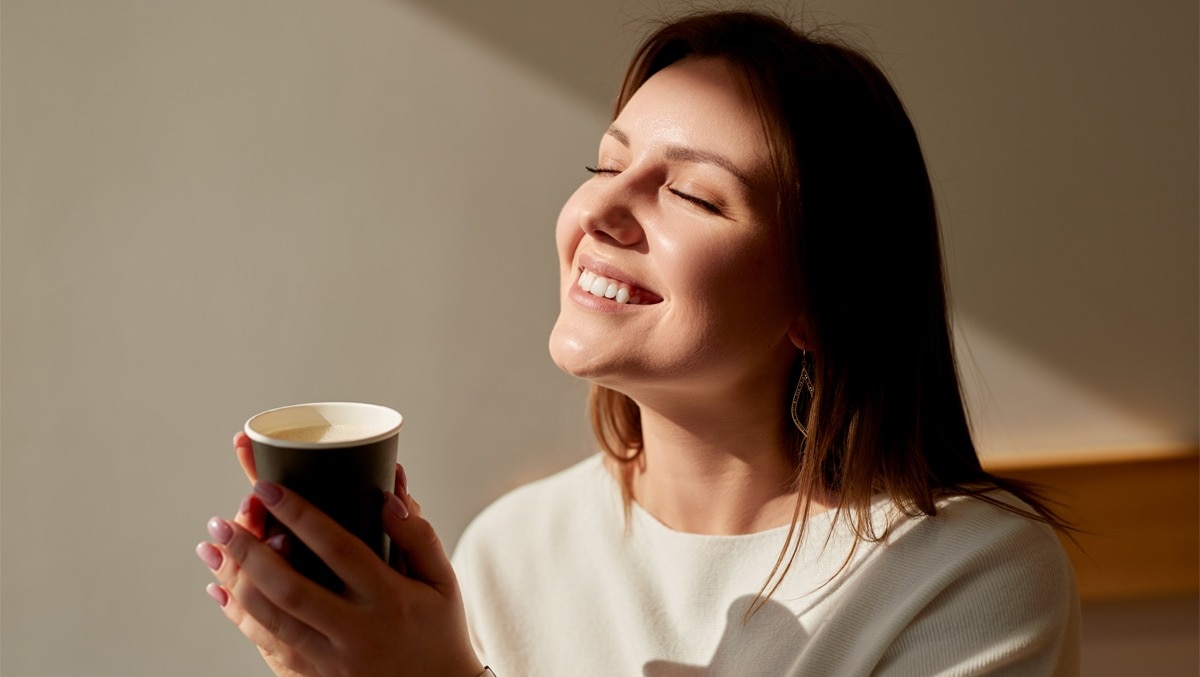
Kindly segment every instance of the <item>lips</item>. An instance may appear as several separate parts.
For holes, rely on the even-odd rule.
[[[581,290],[594,297],[604,298],[621,305],[646,305],[662,302],[661,297],[633,283],[620,279],[619,273],[599,264],[591,263],[580,268],[576,284]]]

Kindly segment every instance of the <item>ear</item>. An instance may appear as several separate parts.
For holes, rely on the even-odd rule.
[[[808,341],[808,328],[806,318],[802,315],[798,315],[789,326],[787,333],[790,340],[797,349],[806,350]]]

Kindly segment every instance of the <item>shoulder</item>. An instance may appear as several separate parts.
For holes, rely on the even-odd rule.
[[[1056,531],[1049,525],[1035,518],[1032,508],[1007,492],[995,491],[982,498],[971,496],[951,496],[939,501],[937,514],[913,519],[907,529],[913,538],[943,549],[953,549],[963,559],[983,564],[1009,560],[1046,573],[1055,572],[1060,583],[1064,577],[1073,578],[1070,565]]]
[[[875,524],[890,527],[879,541],[858,541],[856,554],[831,586],[830,604],[811,639],[826,649],[812,654],[821,660],[821,674],[913,675],[917,674],[1078,675],[1079,635],[1079,606],[1071,566],[1052,528],[1040,522],[974,496],[954,496],[939,500],[935,515],[906,516],[886,497],[878,497],[871,510]],[[987,496],[1009,507],[1025,508],[1015,497],[998,491]]]
[[[886,540],[871,550],[870,581],[861,590],[891,601],[895,621],[893,641],[880,664],[920,669],[954,666],[959,669],[994,669],[1008,665],[1015,674],[1055,674],[1074,663],[1078,656],[1079,606],[1072,567],[1054,529],[1043,523],[1007,508],[1025,510],[1029,507],[1003,491],[987,495],[1003,505],[967,495],[942,499],[936,515],[901,519]]]
[[[995,502],[971,496],[955,496],[941,499],[936,515],[902,518],[893,522],[893,530],[877,549],[878,562],[886,568],[917,569],[912,573],[946,585],[965,580],[1002,587],[1008,604],[1026,602],[1032,607],[1045,608],[1046,603],[1059,599],[1065,604],[1075,599],[1074,573],[1054,528],[1020,511],[1033,512],[1023,503],[1003,491],[987,494]],[[969,588],[982,596],[999,592],[985,585],[974,585]]]

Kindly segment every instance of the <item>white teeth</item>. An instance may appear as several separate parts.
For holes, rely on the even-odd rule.
[[[591,285],[589,291],[592,295],[599,296],[603,296],[608,286],[608,279],[598,276],[597,276]]]
[[[594,296],[611,299],[620,304],[637,303],[638,299],[634,297],[633,291],[629,285],[597,275],[591,272],[583,269],[577,283],[581,289]]]

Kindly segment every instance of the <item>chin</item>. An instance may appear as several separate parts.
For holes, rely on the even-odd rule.
[[[592,360],[591,353],[579,339],[563,329],[560,324],[556,324],[549,338],[549,351],[552,361],[565,373],[580,378],[588,378],[594,371],[594,365],[590,364]]]
[[[595,347],[602,344],[582,335],[578,331],[564,327],[561,320],[552,330],[549,341],[549,353],[554,363],[566,374],[600,385],[608,385],[616,374],[621,373],[622,369],[621,361],[615,359],[610,355],[599,352]]]

